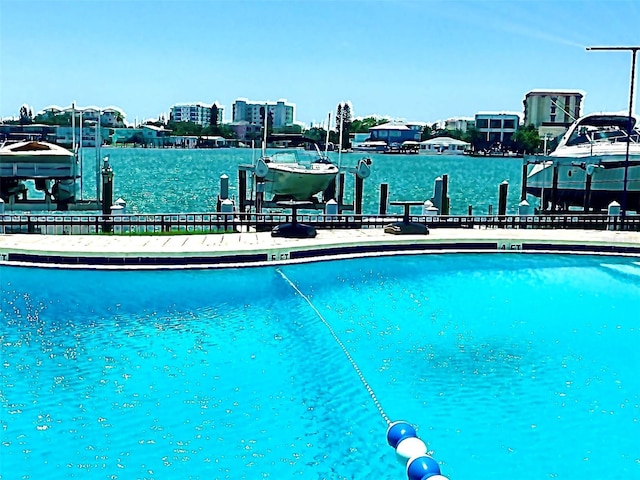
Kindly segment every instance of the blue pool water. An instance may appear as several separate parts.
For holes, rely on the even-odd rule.
[[[359,259],[272,268],[207,271],[133,272],[0,268],[2,320],[1,369],[1,478],[228,478],[406,479],[385,437],[387,425],[347,358],[314,310],[284,279],[281,272],[306,295],[345,345],[390,419],[412,422],[449,479],[544,478],[640,478],[640,314],[640,266],[637,259],[584,256],[459,254]]]

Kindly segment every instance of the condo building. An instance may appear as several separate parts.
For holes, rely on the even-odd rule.
[[[176,122],[191,122],[199,125],[203,127],[207,127],[211,124],[212,104],[208,105],[202,102],[195,103],[175,104],[170,109],[170,119]],[[218,105],[216,101],[214,104],[218,107],[218,111],[217,118],[218,124],[222,124],[223,120],[223,107]]]
[[[283,99],[276,102],[252,102],[247,99],[240,98],[233,103],[232,114],[232,122],[247,122],[253,125],[262,125],[262,112],[266,107],[267,115],[271,114],[274,128],[279,128],[294,125],[294,120],[295,106],[287,102]]]
[[[582,115],[582,105],[585,92],[578,90],[568,90],[536,89],[527,93],[523,102],[524,106],[524,125],[534,125],[538,130],[540,136],[544,136],[548,134],[555,136],[563,134],[570,125],[578,118]]]

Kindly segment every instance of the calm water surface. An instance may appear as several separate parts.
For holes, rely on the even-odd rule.
[[[238,164],[252,164],[252,150],[246,149],[189,150],[166,149],[104,148],[101,153],[108,156],[115,173],[114,185],[116,198],[121,197],[127,201],[129,213],[190,212],[215,211],[220,175],[225,174],[230,177],[230,194],[237,196],[238,186]],[[372,174],[365,182],[363,212],[376,214],[379,210],[379,184],[389,183],[389,200],[426,200],[432,197],[435,178],[444,174],[449,174],[449,194],[452,214],[466,214],[471,204],[476,214],[486,214],[490,204],[497,212],[499,183],[509,180],[508,211],[515,212],[520,199],[522,158],[480,158],[465,156],[437,156],[372,154]],[[87,149],[84,153],[84,178],[83,193],[86,198],[95,198],[95,151]],[[342,154],[341,161],[342,166],[355,166],[364,155],[360,153]],[[353,182],[350,174],[347,178],[345,201],[351,202],[353,197]],[[331,158],[337,163],[338,154],[330,151]]]

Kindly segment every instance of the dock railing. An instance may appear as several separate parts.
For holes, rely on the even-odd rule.
[[[122,235],[145,235],[249,232],[254,231],[268,231],[277,225],[291,221],[291,214],[281,213],[212,213],[126,214],[122,215],[80,214],[0,214],[0,233],[66,234],[71,235],[103,234]],[[411,215],[409,221],[426,225],[429,229],[446,228],[476,228],[481,229],[502,228],[614,230],[640,231],[640,216],[626,216],[622,222],[619,215],[572,213],[524,215],[463,215],[433,216]],[[318,229],[351,229],[382,228],[390,223],[403,221],[403,215],[331,214],[317,214],[299,213],[296,217],[298,222],[314,226]]]

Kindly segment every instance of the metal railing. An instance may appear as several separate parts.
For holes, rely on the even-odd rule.
[[[157,234],[245,232],[250,231],[268,231],[277,225],[293,221],[290,213],[226,213],[215,212],[209,213],[151,214],[100,215],[82,214],[0,214],[0,233],[68,234],[73,235],[84,234],[148,235]],[[425,225],[431,229],[440,228],[505,228],[614,230],[640,231],[640,216],[626,216],[622,222],[620,215],[571,213],[557,214],[525,215],[493,215],[433,216],[411,215],[408,221]],[[296,217],[297,221],[322,229],[353,229],[382,228],[391,223],[404,221],[402,215],[314,214],[299,213]]]

